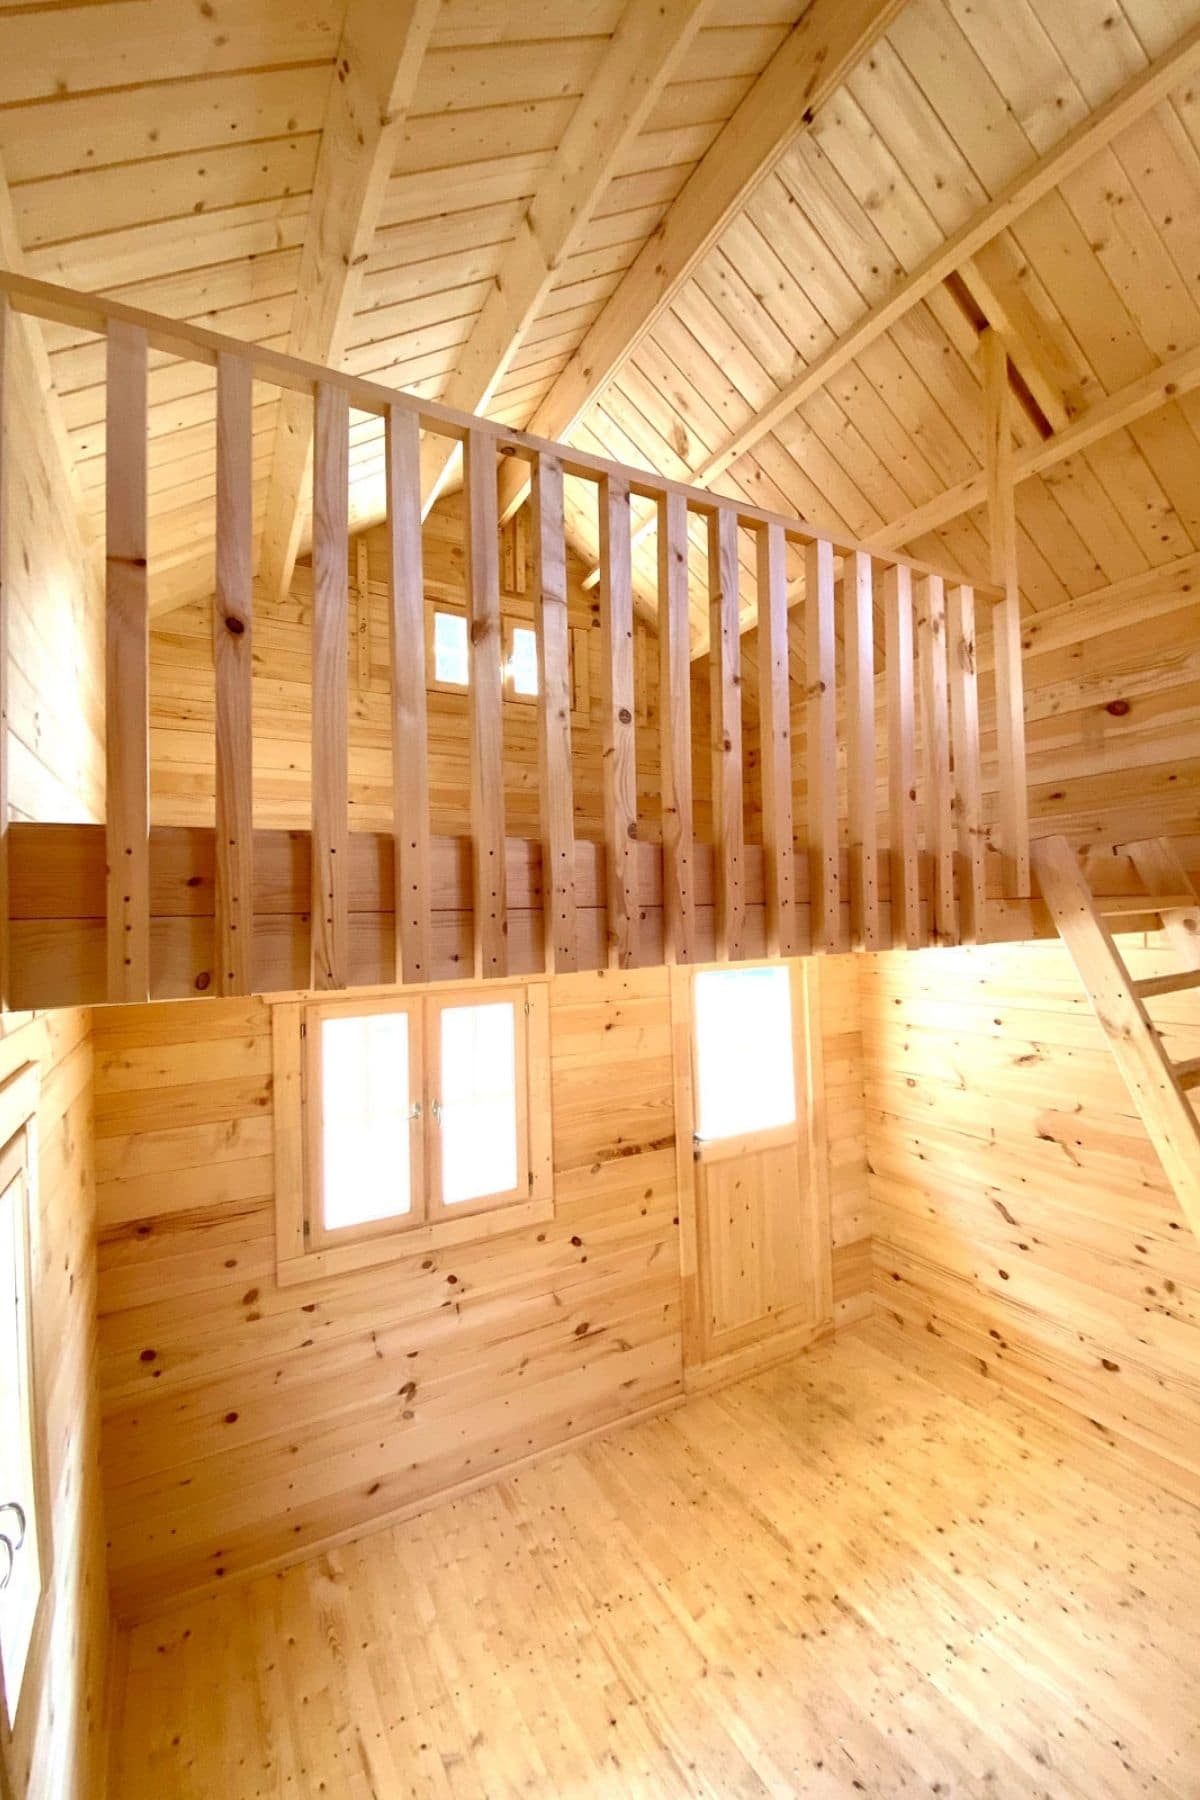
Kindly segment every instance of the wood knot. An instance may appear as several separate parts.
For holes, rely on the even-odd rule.
[[[618,719],[621,724],[626,725],[632,722],[632,714],[628,708],[620,708],[618,715]]]
[[[226,616],[224,623],[227,630],[231,634],[235,636],[239,636],[243,634],[245,630],[245,624],[241,619],[234,616]]]

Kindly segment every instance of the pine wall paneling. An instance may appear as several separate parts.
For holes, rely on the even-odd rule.
[[[680,1250],[668,971],[656,969],[559,976],[551,982],[551,1073],[555,1219],[493,1239],[291,1288],[276,1284],[269,1008],[259,1000],[221,1000],[96,1011],[101,1373],[110,1554],[115,1605],[127,1615],[354,1532],[591,1430],[671,1401],[682,1392]],[[843,1314],[866,1305],[865,1190],[853,969],[828,961],[822,1029],[830,1107],[836,1289]]]
[[[1088,1439],[1190,1498],[1200,1493],[1200,1247],[1183,1217],[1065,950],[1052,944],[930,951],[868,959],[861,964],[861,998],[876,1302],[914,1333],[931,1333],[956,1355],[1024,1399],[1072,1420]],[[1174,1058],[1200,1054],[1200,997],[1184,993],[1152,1003]],[[1161,950],[1121,939],[1135,976],[1160,973],[1178,964]]]

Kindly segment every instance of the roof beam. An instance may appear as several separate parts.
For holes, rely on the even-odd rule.
[[[711,487],[736,461],[889,330],[915,306],[928,299],[969,260],[1129,126],[1162,101],[1200,67],[1200,25],[1185,33],[1177,43],[1075,127],[1053,148],[1012,181],[877,303],[841,338],[784,387],[723,446],[688,477],[690,485]],[[634,543],[650,529],[651,521],[643,523],[634,534]]]
[[[764,180],[823,104],[902,9],[905,0],[814,0],[687,180],[677,198],[538,407],[528,429],[537,434],[563,441],[647,334],[754,189]],[[501,469],[501,516],[508,518],[529,494],[529,466],[508,458]]]
[[[714,0],[660,0],[649,8],[639,0],[628,1],[593,79],[580,101],[511,243],[443,395],[446,403],[474,413],[484,413],[533,319],[537,316],[568,258],[576,251],[597,205],[664,88],[670,82],[704,22]],[[456,442],[427,433],[422,446],[422,511],[427,515],[462,449]]]
[[[288,350],[292,356],[334,367],[339,366],[359,295],[361,279],[403,127],[441,0],[350,0],[336,59],[307,222]],[[281,394],[260,558],[260,574],[271,594],[287,592],[308,510],[314,409],[309,397],[285,389]]]
[[[1200,345],[1182,353],[1093,406],[1059,432],[1014,454],[1012,472],[1014,485],[1042,473],[1152,413],[1171,400],[1200,387]],[[988,496],[987,471],[978,473],[869,536],[872,548],[897,549],[931,531],[938,530],[984,503]]]

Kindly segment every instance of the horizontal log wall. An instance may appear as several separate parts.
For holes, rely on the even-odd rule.
[[[552,1221],[490,1240],[300,1287],[275,1284],[269,1009],[257,999],[96,1011],[101,1377],[105,1427],[104,1463],[114,1601],[124,1614],[293,1555],[681,1393],[681,1293],[668,975],[662,970],[555,977],[550,990],[556,1215]],[[842,1318],[867,1304],[866,1199],[854,971],[830,963],[822,1010],[834,1199],[835,1283]]]
[[[311,813],[311,652],[312,568],[299,564],[288,596],[281,602],[256,594],[254,628],[254,818],[259,827],[307,827]],[[183,606],[153,621],[151,633],[151,728],[152,818],[161,824],[211,823],[214,800],[214,722],[211,613],[208,601]],[[351,628],[347,651],[349,690],[349,815],[352,830],[391,827],[390,679],[386,528],[376,527],[350,547]],[[600,636],[595,598],[580,587],[584,565],[572,552],[567,555],[569,618],[577,649],[586,650],[591,707],[571,717],[576,829],[599,838],[602,826]],[[432,828],[439,833],[468,832],[470,777],[466,694],[433,688],[428,693],[429,788]],[[533,701],[509,699],[503,705],[505,799],[510,833],[538,835],[537,710]],[[635,664],[639,802],[651,836],[658,829],[657,644],[652,632],[638,624]],[[466,599],[461,494],[442,500],[426,520],[423,536],[426,597],[462,607]],[[501,608],[504,619],[533,626],[533,586],[515,565],[508,533],[501,563]],[[365,543],[369,597],[365,612],[359,602],[357,542]]]
[[[100,1003],[105,995],[104,840],[101,827],[24,824],[12,829],[11,930],[15,1005]],[[160,999],[214,994],[214,835],[210,828],[154,827],[150,841],[150,997]],[[255,992],[279,992],[309,985],[309,837],[306,831],[257,831],[254,846],[254,945],[250,968]],[[357,831],[349,837],[349,984],[355,987],[394,980],[394,873],[391,838]],[[430,980],[472,975],[472,877],[468,838],[434,838],[430,882],[432,947]],[[508,962],[513,975],[542,972],[541,851],[535,842],[507,839]],[[606,961],[603,847],[579,838],[575,843],[576,941],[579,967],[598,968]],[[639,920],[634,961],[647,968],[663,960],[662,856],[658,844],[638,843],[636,865]],[[715,959],[713,856],[710,845],[694,845],[690,883],[695,915],[694,961]],[[1042,902],[1006,902],[993,895],[985,907],[983,938],[1013,941],[1054,932]],[[744,926],[741,955],[751,959],[767,954],[762,846],[747,845],[743,863]],[[811,947],[809,856],[801,850],[794,858],[795,953],[807,954]],[[841,904],[833,935],[835,949],[850,949],[850,885],[843,851],[840,876]],[[890,880],[885,864],[879,878],[881,930],[890,933]]]
[[[1200,1249],[1181,1212],[1066,952],[1055,944],[869,958],[860,965],[876,1300],[913,1334],[932,1333],[957,1356],[1033,1404],[1073,1423],[1088,1440],[1194,1500],[1200,1497]],[[1172,1057],[1200,1055],[1200,995],[1186,994],[1153,1003]],[[1179,966],[1170,955],[1122,941],[1123,952],[1138,977]]]

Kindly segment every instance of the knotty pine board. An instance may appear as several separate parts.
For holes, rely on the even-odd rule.
[[[1052,943],[862,959],[860,980],[876,1304],[913,1332],[926,1332],[1019,1397],[1070,1419],[1089,1440],[1190,1498],[1200,1496],[1200,1252],[1105,1044],[1102,1032],[1065,951]],[[1185,994],[1152,1003],[1173,1058],[1200,1054],[1200,996]],[[1122,950],[1136,977],[1176,966],[1168,954],[1123,937]]]
[[[556,1216],[550,1224],[282,1291],[275,1282],[269,1007],[257,999],[96,1010],[101,1384],[105,1425],[104,1468],[114,1605],[133,1616],[175,1597],[293,1557],[580,1435],[671,1400],[682,1392],[680,1258],[667,971],[560,976],[550,984]],[[856,985],[848,959],[826,960],[821,1030],[828,1092],[835,1284],[839,1320],[858,1316],[869,1304],[870,1275]]]

